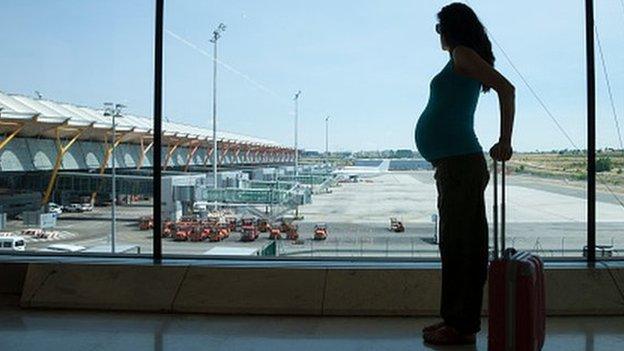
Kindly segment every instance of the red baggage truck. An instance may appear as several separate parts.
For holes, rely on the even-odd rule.
[[[543,262],[539,257],[528,252],[518,251],[512,248],[505,249],[505,163],[502,162],[501,182],[502,190],[500,207],[501,211],[501,249],[502,255],[499,256],[498,243],[498,199],[497,162],[494,160],[494,260],[490,263],[488,275],[489,285],[488,308],[489,317],[488,340],[488,351],[537,351],[543,348],[545,336],[545,303]]]

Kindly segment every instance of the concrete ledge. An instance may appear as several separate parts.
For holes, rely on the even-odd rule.
[[[59,308],[224,314],[248,314],[374,316],[422,316],[437,315],[439,306],[440,270],[430,268],[373,269],[367,268],[266,268],[210,267],[195,265],[157,266],[149,265],[30,263],[28,267],[20,303],[23,308]],[[621,292],[624,282],[624,268],[563,268],[547,269],[546,276],[547,314],[552,315],[624,315],[624,297]],[[10,275],[0,275],[4,279],[12,279]]]
[[[624,315],[624,297],[621,289],[622,285],[618,280],[618,276],[624,276],[624,269],[609,269],[599,267],[595,269],[559,269],[546,271],[546,291],[547,313],[551,315]]]
[[[402,316],[425,315],[436,315],[439,309],[439,299],[441,279],[440,271],[432,269],[414,270],[399,269],[391,270],[380,270],[330,270],[328,274],[323,314],[328,315],[393,315]]]
[[[39,264],[30,264],[20,302],[21,307],[95,309],[112,310],[151,311],[159,312],[169,311],[185,272],[186,267],[142,266],[104,265]]]
[[[191,267],[182,285],[173,305],[173,312],[189,312],[231,314],[275,314],[298,315],[321,315],[326,272],[322,270],[280,269],[218,269],[202,267]]]

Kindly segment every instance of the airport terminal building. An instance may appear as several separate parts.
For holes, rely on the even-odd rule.
[[[117,188],[118,197],[126,199],[135,196],[152,196],[151,170],[153,155],[153,121],[149,118],[125,114],[116,120],[115,136],[113,140],[112,116],[107,116],[100,110],[63,103],[0,92],[0,133],[6,136],[0,141],[0,196],[3,200],[4,210],[9,216],[17,215],[27,207],[32,210],[51,202],[67,204],[85,197],[92,197],[93,201],[110,201],[111,183],[112,156],[114,148]],[[160,151],[162,156],[164,174],[205,173],[210,172],[214,158],[213,149],[212,130],[183,124],[166,122],[163,128],[163,145]],[[293,149],[265,139],[218,131],[217,136],[217,160],[219,169],[225,170],[251,168],[270,165],[285,165],[293,162]],[[223,176],[221,180],[225,185],[227,181]],[[212,178],[208,177],[207,182],[212,183]]]

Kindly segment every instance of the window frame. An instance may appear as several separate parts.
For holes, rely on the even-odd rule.
[[[161,152],[154,152],[152,165],[153,187],[153,213],[154,223],[159,223],[153,227],[152,254],[124,254],[70,253],[8,252],[0,252],[0,256],[41,257],[76,257],[113,258],[151,258],[154,264],[160,264],[164,259],[171,260],[226,260],[231,261],[252,260],[269,260],[288,262],[307,261],[330,262],[352,262],[356,263],[377,262],[439,262],[439,258],[393,257],[276,257],[257,256],[243,257],[210,256],[179,254],[163,255],[162,244],[162,217],[161,213],[162,157]],[[597,261],[596,254],[596,107],[594,27],[594,0],[585,0],[585,44],[586,48],[587,146],[586,152],[587,160],[587,233],[586,237],[587,253],[586,257],[544,257],[545,260],[558,262],[585,261],[588,266],[594,266]],[[163,60],[164,7],[164,0],[154,0],[155,6],[154,57],[153,108],[153,150],[162,150]],[[612,261],[624,260],[623,255],[599,260]]]
[[[594,29],[594,0],[585,0],[585,28],[587,99],[587,227],[587,236],[586,240],[587,252],[585,260],[589,266],[595,265],[596,261],[596,101],[595,78]],[[162,145],[161,138],[162,112],[163,34],[164,0],[155,0],[156,7],[155,20],[154,93],[154,148],[159,151]],[[160,210],[161,188],[161,165],[159,152],[154,154],[153,170],[154,182],[154,222],[161,225],[154,225],[153,236],[153,258],[155,264],[163,260],[162,245],[162,223]],[[390,261],[388,257],[384,257],[384,261]],[[188,255],[175,255],[176,258]],[[358,260],[358,258],[349,258],[349,260]],[[421,258],[417,260],[425,261],[427,259]],[[321,260],[324,258],[315,258]],[[171,258],[168,254],[167,258]]]

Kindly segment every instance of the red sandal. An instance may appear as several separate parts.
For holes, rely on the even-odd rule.
[[[445,324],[443,321],[424,327],[422,330],[423,335],[424,334],[432,332],[446,325]]]
[[[424,340],[427,344],[436,345],[471,345],[476,343],[476,338],[475,334],[463,334],[459,332],[455,329],[449,326],[445,325],[431,332],[427,333],[423,336]]]

